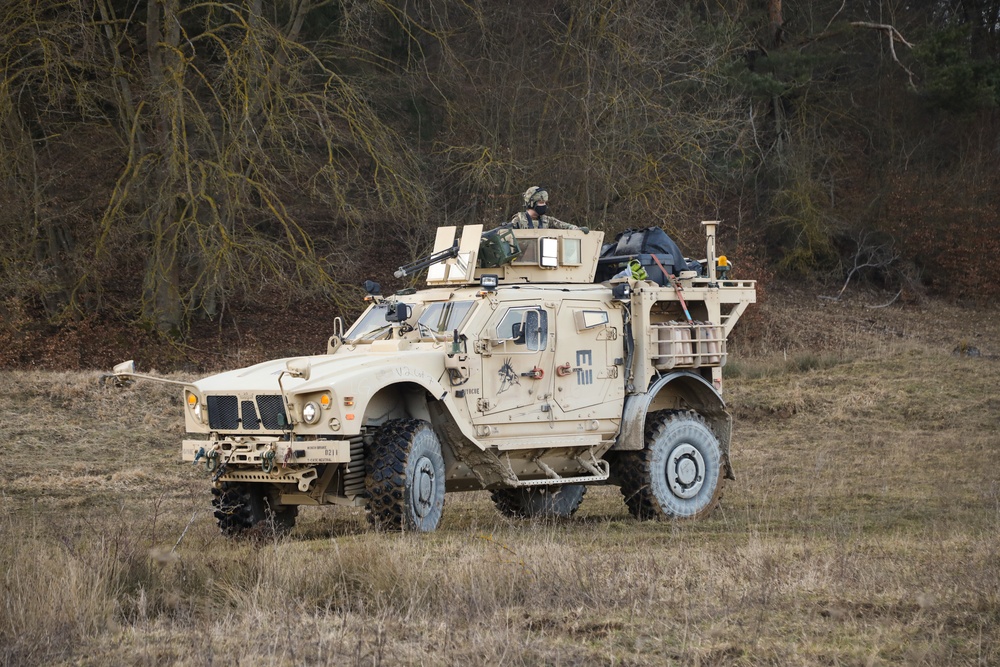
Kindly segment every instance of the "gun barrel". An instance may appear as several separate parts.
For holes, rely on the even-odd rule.
[[[459,249],[457,241],[452,247],[438,252],[424,258],[398,268],[394,273],[395,278],[401,278],[410,275],[439,262],[458,256]]]

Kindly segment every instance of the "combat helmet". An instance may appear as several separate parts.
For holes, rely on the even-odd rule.
[[[548,201],[548,194],[544,187],[545,186],[533,186],[524,191],[523,198],[525,209],[531,208],[539,201]]]

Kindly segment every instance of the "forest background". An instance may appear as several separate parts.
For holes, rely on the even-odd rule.
[[[237,350],[243,360],[321,350],[333,316],[359,313],[362,279],[374,278],[393,290],[392,269],[428,252],[438,224],[498,226],[522,207],[521,194],[529,185],[546,185],[555,217],[613,235],[625,229],[662,225],[694,256],[701,245],[699,219],[722,219],[719,247],[735,261],[737,276],[772,281],[817,282],[834,294],[848,280],[870,282],[901,303],[937,296],[990,305],[1000,294],[991,266],[997,254],[1000,69],[1000,0],[741,1],[563,0],[504,1],[308,0],[235,2],[160,0],[41,0],[2,3],[0,41],[0,367],[96,368],[134,356],[155,367],[193,370],[220,365]]]

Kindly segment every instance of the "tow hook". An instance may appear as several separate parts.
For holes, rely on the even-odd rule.
[[[217,444],[205,453],[205,469],[209,472],[214,472],[219,466],[219,445]],[[197,458],[194,460],[197,462]]]
[[[566,377],[572,373],[572,368],[570,363],[566,363],[566,364],[556,367],[556,375],[560,377]]]
[[[536,380],[544,378],[544,370],[541,368],[536,366],[527,372],[521,373],[521,376]]]
[[[203,454],[205,458],[205,467],[208,472],[214,472],[219,466],[219,460],[220,456],[219,449],[219,445],[215,444],[209,451],[205,452],[203,447],[200,449],[198,455],[196,456],[195,463]]]
[[[272,443],[271,448],[261,454],[261,467],[263,472],[268,474],[272,472],[274,468],[275,453],[275,449]]]

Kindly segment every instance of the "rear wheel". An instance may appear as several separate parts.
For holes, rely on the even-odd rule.
[[[650,415],[647,420],[645,446],[644,450],[622,452],[618,459],[619,468],[617,475],[621,483],[621,490],[630,511],[637,518],[645,520],[661,517],[700,518],[708,516],[720,502],[724,485],[721,450],[717,438],[701,416],[691,411],[662,411]]]
[[[399,419],[387,422],[375,434],[373,445],[366,457],[366,488],[368,496],[367,506],[369,519],[374,525],[387,530],[411,530],[426,532],[435,530],[442,516],[445,490],[445,468],[439,440],[428,422],[416,419]]]
[[[263,534],[268,532],[278,535],[286,534],[293,528],[298,512],[298,506],[282,506],[277,504],[262,484],[228,483],[212,488],[214,515],[223,534],[234,537],[258,533]]]
[[[546,486],[496,490],[491,493],[491,498],[502,515],[517,518],[549,517],[554,518],[567,518],[574,514],[580,505],[587,488],[582,485],[550,485]]]

